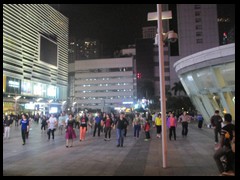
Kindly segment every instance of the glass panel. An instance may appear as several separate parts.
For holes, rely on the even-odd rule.
[[[199,87],[200,90],[205,89],[213,88],[218,87],[213,77],[212,70],[211,72],[210,68],[203,68],[205,69],[198,70],[196,74]]]
[[[222,65],[220,68],[220,70],[224,80],[225,80],[226,86],[231,86],[231,85],[235,86],[235,63],[230,63],[228,64]]]

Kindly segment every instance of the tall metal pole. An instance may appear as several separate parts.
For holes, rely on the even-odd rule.
[[[163,44],[163,40],[162,33],[163,35],[162,19],[162,6],[161,4],[157,4],[158,22],[158,26],[159,42],[158,46],[159,54],[159,68],[160,86],[160,95],[161,107],[161,111],[162,117],[161,115],[162,121],[162,152],[163,164],[163,168],[166,168],[167,166],[167,139],[166,120],[166,107],[165,88],[165,82],[164,63],[164,59]]]

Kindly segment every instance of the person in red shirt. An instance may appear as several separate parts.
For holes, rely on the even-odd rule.
[[[111,118],[110,114],[106,114],[106,120],[104,121],[104,125],[105,139],[103,140],[107,141],[105,140],[110,140],[111,136],[111,131],[113,124],[113,122]],[[110,138],[107,138],[107,134],[108,136]]]
[[[145,134],[146,136],[145,141],[148,141],[150,138],[150,125],[149,120],[146,120],[144,127]]]

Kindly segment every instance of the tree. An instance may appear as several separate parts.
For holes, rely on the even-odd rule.
[[[184,92],[185,96],[186,94],[186,92],[180,80],[179,82],[175,82],[173,87],[170,89],[175,92],[174,93],[175,97],[176,96],[178,91],[178,96],[180,96],[180,93],[183,92]]]

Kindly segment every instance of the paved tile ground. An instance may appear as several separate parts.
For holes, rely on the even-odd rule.
[[[39,124],[32,123],[29,139],[23,147],[22,143],[20,129],[20,127],[11,127],[11,134],[9,139],[3,139],[3,175],[6,176],[88,176],[177,176],[215,176],[219,175],[216,165],[213,159],[214,149],[214,140],[213,129],[204,128],[198,129],[195,123],[189,124],[189,132],[187,137],[182,137],[181,132],[181,124],[177,128],[177,141],[167,139],[167,168],[162,168],[162,139],[156,138],[156,128],[151,128],[151,135],[152,139],[148,141],[144,141],[145,135],[142,131],[139,139],[133,139],[133,128],[129,126],[127,136],[124,140],[124,147],[116,147],[116,131],[112,130],[112,139],[109,141],[104,141],[104,134],[101,134],[101,137],[92,137],[92,133],[88,132],[85,141],[79,142],[79,131],[77,130],[77,138],[74,142],[74,146],[70,148],[65,148],[65,134],[60,135],[58,130],[55,133],[55,139],[48,141],[46,133],[41,133]]]

